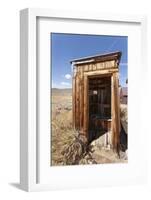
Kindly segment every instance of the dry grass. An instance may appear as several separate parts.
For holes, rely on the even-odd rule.
[[[52,96],[52,119],[51,123],[52,127],[51,134],[51,142],[52,146],[51,153],[51,164],[54,165],[63,165],[64,163],[64,157],[62,153],[65,147],[70,145],[73,141],[74,140],[74,136],[72,126],[72,117],[71,102],[72,100],[71,95],[66,96],[62,96],[56,95],[57,96]]]

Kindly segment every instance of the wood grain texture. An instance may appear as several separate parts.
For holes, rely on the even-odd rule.
[[[88,118],[89,120],[88,114],[89,116],[88,111],[88,77],[84,75],[84,133],[88,139]]]
[[[73,127],[75,130],[75,126],[76,112],[75,104],[76,94],[76,87],[75,89],[76,86],[75,81],[76,83],[75,75],[72,80],[72,119]]]
[[[120,111],[119,104],[120,106],[119,101],[120,103],[119,98],[119,94],[118,90],[119,92],[118,85],[119,85],[118,80],[118,73],[113,73],[113,77],[112,81],[113,79],[112,86],[112,136],[113,148],[117,151],[118,151],[120,135]]]

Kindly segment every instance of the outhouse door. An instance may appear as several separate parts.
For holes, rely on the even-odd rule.
[[[96,139],[104,134],[108,131],[109,124],[111,121],[111,76],[107,75],[101,75],[99,76],[90,76],[88,80],[88,96],[89,102],[88,100],[89,120],[89,128],[88,126],[89,141],[91,141],[94,139]]]
[[[89,76],[88,74],[84,76],[84,132],[87,137],[89,142],[90,142],[94,139],[95,139],[109,131],[111,131],[110,141],[108,141],[113,148],[117,149],[118,147],[119,142],[120,126],[120,120],[119,101],[118,84],[119,86],[118,79],[118,74],[119,73],[115,72],[114,73],[110,73],[101,75],[95,75]]]

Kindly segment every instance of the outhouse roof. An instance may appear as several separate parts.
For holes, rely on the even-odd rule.
[[[115,52],[112,52],[104,54],[100,54],[86,57],[75,59],[71,60],[70,63],[72,64],[76,64],[74,65],[78,64],[82,64],[94,62],[100,62],[112,60],[116,60],[120,61],[121,55],[122,53],[119,51]]]

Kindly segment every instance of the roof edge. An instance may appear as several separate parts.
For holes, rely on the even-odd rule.
[[[101,61],[102,59],[102,61],[106,58],[111,58],[109,59],[114,58],[116,58],[120,60],[122,53],[121,51],[115,51],[117,52],[112,52],[104,54],[100,54],[92,56],[85,57],[77,59],[74,59],[69,62],[72,64],[83,64],[89,62]]]

